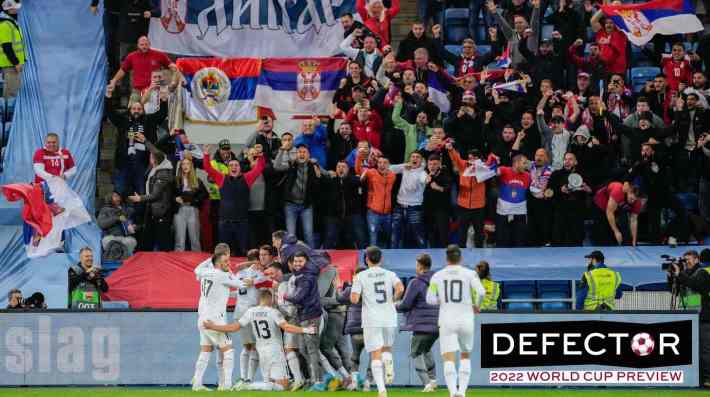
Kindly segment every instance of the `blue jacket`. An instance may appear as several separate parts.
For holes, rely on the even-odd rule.
[[[295,283],[295,289],[293,294],[285,297],[286,300],[298,306],[298,320],[301,321],[317,318],[321,316],[322,312],[318,287],[318,282],[319,270],[307,266],[294,274],[296,278]]]
[[[306,135],[302,133],[294,139],[294,148],[301,144],[307,145],[310,153],[310,157],[316,159],[322,170],[327,169],[327,134],[325,125],[319,124],[314,130],[313,134]]]
[[[584,302],[588,294],[589,290],[588,286],[584,277],[582,277],[582,281],[577,291],[577,295],[576,308],[578,310],[584,310]],[[617,289],[615,298],[620,299],[624,295],[620,285]],[[605,264],[601,263],[596,265],[595,268],[608,268]]]
[[[397,306],[398,311],[407,314],[406,323],[400,330],[411,331],[417,333],[438,333],[438,324],[439,310],[437,306],[433,306],[426,303],[426,296],[430,281],[434,273],[433,271],[429,271],[419,275],[410,281],[406,289],[403,299]]]
[[[307,266],[313,271],[316,267],[319,272],[330,264],[330,260],[324,255],[323,251],[317,250],[311,248],[303,242],[299,242],[296,236],[289,234],[284,237],[280,251],[280,256],[283,263],[287,263],[288,259],[295,255],[298,251],[302,251],[306,253],[309,259]]]
[[[361,303],[355,304],[350,303],[351,286],[347,284],[337,296],[337,299],[340,303],[349,305],[346,316],[346,320],[343,332],[348,335],[357,334],[363,334],[362,323],[362,307]]]

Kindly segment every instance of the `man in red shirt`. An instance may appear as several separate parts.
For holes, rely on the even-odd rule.
[[[610,18],[602,18],[603,14],[601,8],[590,20],[592,29],[595,33],[595,41],[599,45],[602,59],[607,60],[607,70],[612,74],[618,74],[625,75],[627,70],[627,57],[626,53],[628,40],[625,34],[618,29]]]
[[[33,168],[35,172],[35,183],[39,183],[53,176],[58,176],[64,179],[71,177],[76,173],[76,169],[73,157],[67,148],[59,149],[59,138],[57,134],[49,132],[45,139],[45,146],[37,150],[33,157]]]
[[[616,220],[616,215],[618,208],[628,213],[628,219],[631,236],[631,245],[636,247],[638,226],[637,219],[642,207],[642,201],[639,188],[628,183],[612,182],[606,186],[597,191],[594,197],[595,210],[595,230],[594,243],[597,245],[606,245],[613,244],[614,240],[619,246],[623,244],[623,235],[618,226]]]
[[[666,77],[668,86],[670,87],[671,93],[676,93],[683,90],[691,85],[692,82],[693,68],[688,57],[686,56],[685,49],[682,43],[678,42],[673,44],[671,54],[662,54],[660,61],[659,59],[662,72]],[[678,86],[683,83],[683,87]]]
[[[169,68],[174,72],[174,77],[171,85],[171,89],[177,85],[177,80],[179,75],[176,65],[170,61],[166,54],[150,48],[150,42],[147,36],[141,36],[138,40],[137,45],[138,49],[128,54],[122,63],[120,68],[108,84],[108,92],[112,93],[116,86],[125,76],[127,72],[133,71],[132,85],[134,90],[139,92],[147,88],[151,85],[151,75],[153,71],[163,68]]]

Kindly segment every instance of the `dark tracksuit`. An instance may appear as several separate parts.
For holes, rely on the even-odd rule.
[[[695,266],[700,266],[705,268],[694,272],[691,277],[688,272],[681,272],[678,277],[678,280],[681,285],[688,287],[701,295],[700,328],[700,348],[702,383],[710,384],[710,263],[702,263]]]

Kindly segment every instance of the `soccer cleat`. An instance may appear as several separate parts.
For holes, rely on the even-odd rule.
[[[351,379],[351,380],[347,385],[346,389],[349,391],[357,391],[358,389],[358,379]]]
[[[431,382],[427,383],[422,391],[422,392],[427,393],[435,392],[437,388],[437,384],[436,381],[429,381]]]
[[[205,387],[207,386],[201,385],[193,384],[192,389],[194,391],[205,391],[209,392],[213,390],[212,389]]]
[[[371,386],[369,379],[367,379],[363,382],[362,391],[365,392],[370,392]]]
[[[315,392],[323,392],[327,390],[327,388],[326,383],[322,382],[320,382],[313,384],[308,391]]]
[[[240,380],[237,384],[233,386],[231,390],[234,391],[239,391],[246,390],[247,388],[251,383],[251,381],[249,380]]]
[[[340,377],[334,376],[326,383],[328,391],[333,392],[337,391],[341,386],[343,384],[343,380]]]
[[[394,366],[392,361],[389,361],[385,362],[385,383],[389,385],[393,383],[394,381]]]
[[[387,391],[383,391],[378,393],[378,397],[387,397]]]
[[[297,380],[293,382],[291,386],[290,391],[293,392],[300,390],[304,385],[305,384],[304,380]]]

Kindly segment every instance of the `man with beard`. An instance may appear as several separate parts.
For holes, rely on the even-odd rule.
[[[547,153],[544,149],[538,149],[534,155],[534,160],[530,172],[530,187],[528,199],[528,242],[530,246],[536,246],[549,245],[550,241],[551,223],[552,214],[551,209],[548,188],[549,179],[553,171],[549,164]]]
[[[257,130],[253,133],[249,137],[245,143],[246,147],[252,147],[256,144],[261,144],[265,157],[274,160],[281,146],[281,142],[277,134],[273,130],[273,120],[269,115],[265,115],[260,118]]]
[[[147,168],[149,155],[145,144],[136,139],[139,135],[151,142],[157,142],[157,127],[163,122],[167,115],[168,106],[166,101],[161,99],[160,108],[158,112],[149,115],[145,114],[143,106],[140,102],[134,102],[130,104],[128,114],[119,113],[111,105],[110,101],[106,101],[107,113],[108,118],[117,129],[118,135],[115,156],[114,188],[124,196],[133,193],[144,194]]]
[[[548,187],[552,192],[553,223],[552,228],[552,244],[556,246],[581,246],[585,236],[584,230],[585,208],[586,196],[593,191],[584,179],[581,188],[573,188],[569,186],[569,175],[574,173],[579,174],[577,167],[577,159],[574,153],[569,152],[564,155],[564,164],[562,169],[554,171],[550,177]]]
[[[673,147],[674,161],[673,167],[674,171],[674,182],[679,191],[687,191],[689,186],[694,186],[697,181],[697,176],[694,168],[690,166],[691,162],[692,152],[695,150],[698,139],[702,133],[710,130],[710,111],[698,106],[698,94],[690,93],[684,102],[682,97],[676,99],[674,126],[677,134],[677,142]]]
[[[652,126],[651,121],[651,113],[647,112],[639,116],[638,128],[631,128],[625,127],[621,128],[622,132],[629,141],[628,148],[624,147],[624,158],[628,159],[630,164],[634,164],[639,160],[642,153],[642,144],[646,142],[653,144],[657,144],[662,141],[673,132],[672,129],[666,128],[657,129]]]
[[[401,183],[397,194],[396,205],[392,214],[391,248],[404,248],[408,230],[412,232],[411,236],[417,248],[426,248],[423,206],[424,194],[427,182],[427,175],[426,168],[422,161],[422,154],[416,150],[410,155],[408,164],[390,165],[389,169],[395,174],[402,174]]]
[[[667,235],[669,245],[676,246],[678,239],[686,243],[689,239],[688,216],[686,211],[679,199],[673,195],[670,188],[671,184],[666,165],[664,163],[662,157],[657,155],[653,145],[647,142],[641,145],[641,159],[634,165],[629,174],[629,180],[639,180],[642,190],[647,195],[646,212],[640,215],[642,226],[645,217],[645,223],[648,241],[657,244],[661,242],[661,235]],[[661,213],[664,208],[672,211],[674,215],[673,220],[667,225],[667,229],[664,234],[661,229]]]
[[[450,206],[451,196],[451,178],[448,169],[442,168],[441,156],[432,153],[427,160],[427,166],[428,176],[426,181],[427,185],[424,194],[424,213],[428,239],[430,247],[437,248],[444,248],[448,243]]]
[[[533,40],[529,37],[521,40],[519,44],[519,49],[521,53],[527,60],[530,65],[530,74],[533,79],[534,85],[538,86],[541,80],[548,79],[554,82],[554,86],[559,87],[564,86],[564,78],[565,52],[560,50],[560,41],[559,36],[555,40],[546,38],[541,41],[538,51],[535,53],[529,50],[528,46],[528,42]]]
[[[328,167],[329,170],[335,169],[338,162],[347,158],[350,153],[357,147],[358,143],[352,133],[352,127],[350,123],[342,121],[338,127],[337,132],[335,129],[335,114],[331,114],[327,125],[328,139],[328,153],[327,151]]]

